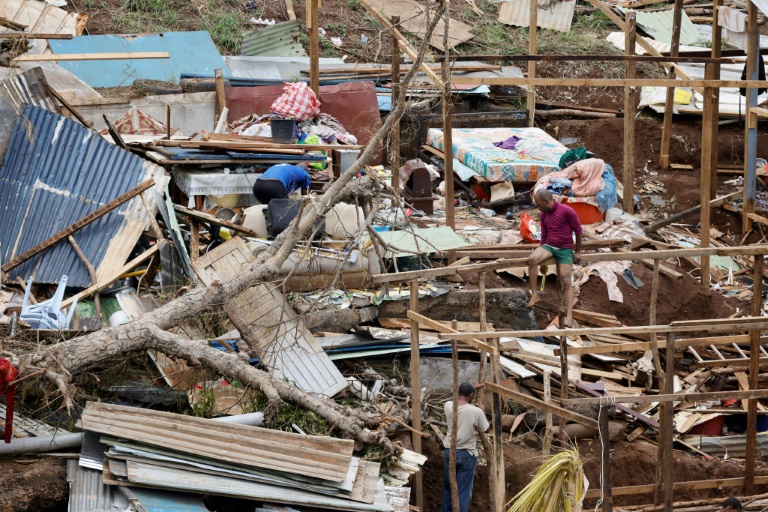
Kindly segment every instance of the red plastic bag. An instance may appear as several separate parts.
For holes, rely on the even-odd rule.
[[[539,226],[526,212],[521,217],[520,232],[522,239],[528,243],[538,243],[541,239],[541,234]]]
[[[312,89],[304,82],[297,82],[295,83],[284,83],[283,89],[284,93],[274,102],[270,108],[272,112],[288,117],[293,117],[300,121],[308,121],[320,114],[320,103]]]

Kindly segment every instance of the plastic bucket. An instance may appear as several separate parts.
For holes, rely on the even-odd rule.
[[[623,210],[616,208],[609,208],[605,213],[605,222],[611,222],[617,220],[623,215]]]
[[[272,118],[270,121],[270,128],[271,128],[273,143],[290,144],[294,141],[293,137],[295,128],[295,119],[284,119]]]

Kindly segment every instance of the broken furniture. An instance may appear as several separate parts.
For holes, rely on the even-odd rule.
[[[31,276],[27,283],[20,318],[20,320],[27,323],[34,329],[64,330],[68,329],[79,298],[79,294],[75,296],[73,302],[69,307],[69,311],[66,315],[60,311],[68,278],[65,274],[61,279],[54,295],[51,299],[35,304],[30,304],[30,296],[33,280]]]

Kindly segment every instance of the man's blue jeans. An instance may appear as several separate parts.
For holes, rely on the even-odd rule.
[[[477,458],[466,450],[457,450],[456,455],[456,478],[459,498],[460,512],[468,512],[472,491],[477,462]],[[452,512],[451,493],[449,479],[450,449],[444,449],[444,488],[442,504],[442,512]]]

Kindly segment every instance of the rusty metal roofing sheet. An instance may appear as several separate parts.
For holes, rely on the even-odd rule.
[[[281,57],[300,56],[306,56],[306,52],[299,40],[304,30],[301,19],[296,19],[261,28],[245,33],[241,47],[241,55],[248,56],[277,56]]]
[[[58,105],[46,88],[47,83],[41,68],[34,68],[23,73],[12,76],[0,82],[0,119],[6,120],[0,126],[0,164],[3,158],[11,136],[15,121],[25,104],[31,104],[58,113]]]
[[[163,182],[162,171],[129,152],[106,142],[98,134],[66,118],[35,106],[26,106],[15,124],[0,174],[0,258],[7,261],[36,245],[115,198],[138,185],[149,174]],[[149,220],[140,200],[134,199],[77,232],[73,236],[101,278],[111,274],[125,263]],[[60,242],[10,271],[10,278],[35,276],[35,282],[55,283],[67,274],[69,287],[88,287],[91,280],[88,272],[68,242]]]
[[[556,30],[569,33],[574,15],[576,1],[559,1],[550,3],[548,7],[539,6],[537,13],[537,27]],[[530,25],[530,2],[527,0],[511,0],[499,2],[499,13],[498,18],[499,22],[515,26],[526,27]]]

